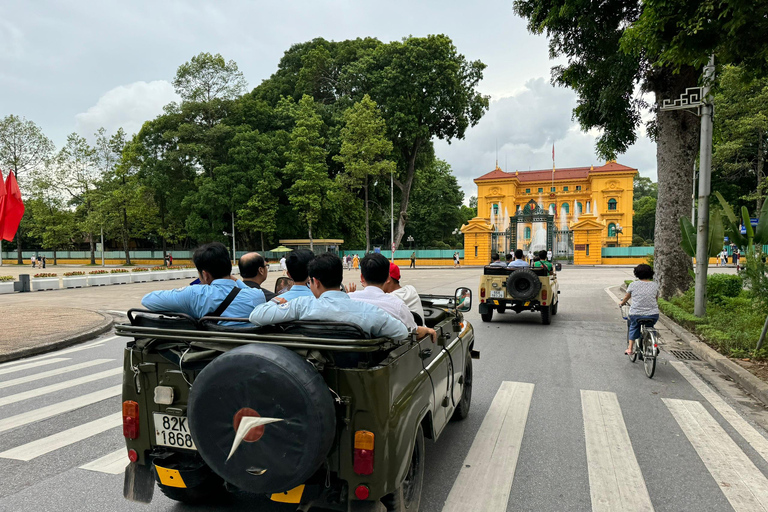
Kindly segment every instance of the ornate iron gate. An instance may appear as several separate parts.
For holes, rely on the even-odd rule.
[[[574,249],[573,238],[573,231],[569,230],[557,230],[555,233],[556,242],[553,251],[554,258],[562,260],[565,259],[569,261],[573,261],[573,253]]]

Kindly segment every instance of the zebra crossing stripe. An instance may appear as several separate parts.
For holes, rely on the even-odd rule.
[[[700,402],[663,398],[664,402],[694,448],[719,487],[736,512],[751,512],[768,511],[768,480],[712,416],[706,410]]]
[[[442,510],[444,512],[503,512],[507,510],[507,506],[534,388],[534,384],[504,381],[501,385],[476,435]]]
[[[80,467],[82,469],[115,475],[123,473],[126,466],[130,463],[127,453],[127,449],[124,447]]]
[[[581,390],[582,407],[592,508],[593,511],[654,511],[638,462],[635,456],[618,401],[615,393],[598,391]]]
[[[768,440],[751,425],[729,405],[703,381],[685,364],[679,361],[671,363],[675,368],[718,412],[725,419],[730,423],[733,427],[760,455],[764,460],[768,461]]]
[[[118,412],[96,420],[89,422],[25,444],[0,453],[0,458],[28,461],[63,447],[73,444],[121,425],[122,421],[122,413]]]
[[[37,361],[59,356],[88,349],[100,347],[106,342],[121,338],[118,336],[113,336],[108,338],[97,340],[89,344],[61,350],[49,353],[44,355],[36,356],[15,361],[11,361],[0,364],[0,368],[4,368],[32,361]]]
[[[25,425],[39,421],[67,412],[71,411],[120,395],[122,390],[122,385],[119,385],[101,390],[58,403],[6,418],[0,419],[0,433]]]
[[[43,379],[49,377],[71,372],[109,362],[115,361],[112,359],[96,359],[94,360],[76,364],[66,367],[17,378],[8,381],[0,382],[0,389],[6,388],[21,384]]]
[[[4,397],[0,397],[0,406],[2,406],[37,397],[86,383],[122,374],[123,370],[121,367],[112,369],[80,377],[66,381],[34,389],[24,392]]]
[[[40,361],[30,362],[14,366],[8,368],[4,368],[0,369],[0,375],[3,375],[24,370],[31,368],[47,365],[54,364],[64,361],[68,361],[70,358],[54,358]]]

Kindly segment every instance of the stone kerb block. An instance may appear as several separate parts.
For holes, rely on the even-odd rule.
[[[196,269],[185,269],[184,272],[184,277],[190,279],[194,279],[198,277],[198,273]]]
[[[4,282],[0,282],[0,294],[4,294],[13,293],[14,291],[14,282],[12,281],[2,281]]]
[[[58,277],[53,278],[33,278],[31,281],[31,285],[32,291],[56,290],[60,288],[60,282]]]
[[[103,286],[111,284],[111,274],[95,274],[93,275],[87,275],[87,282],[88,286]]]
[[[70,277],[62,277],[62,283],[64,288],[82,288],[87,286],[87,276],[72,276]]]
[[[110,280],[111,284],[129,284],[131,281],[131,277],[129,273],[117,273],[113,274],[110,274]]]
[[[173,280],[183,279],[185,276],[185,271],[183,270],[169,270],[168,272],[167,270],[168,278],[168,279]]]
[[[154,271],[150,272],[150,275],[151,281],[165,281],[169,279],[168,272],[169,271]]]
[[[142,283],[152,281],[150,272],[136,272],[130,274],[130,278],[132,283]]]

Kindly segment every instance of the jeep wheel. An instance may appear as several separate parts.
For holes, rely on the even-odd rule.
[[[471,403],[472,391],[472,360],[469,353],[465,354],[466,360],[464,374],[464,382],[460,401],[456,408],[452,417],[453,420],[460,420],[464,419],[468,416]]]
[[[541,308],[541,312],[542,322],[543,325],[550,325],[551,323],[551,311],[549,306],[546,306]]]
[[[488,312],[486,313],[481,313],[481,318],[483,322],[490,322],[492,321],[493,313],[493,309],[490,307],[488,307]]]
[[[404,479],[400,487],[391,494],[386,496],[381,500],[388,512],[418,512],[423,484],[423,479],[425,455],[425,444],[423,430],[420,424],[417,431],[413,450],[410,463]]]
[[[192,505],[217,501],[228,494],[222,479],[212,473],[201,484],[191,488],[170,487],[159,483],[157,484],[163,494],[172,500]]]
[[[506,284],[507,292],[510,297],[519,300],[532,300],[536,298],[541,290],[542,284],[537,274],[531,268],[519,268],[514,271],[508,276]]]
[[[555,304],[551,306],[551,315],[553,315],[553,316],[557,314],[559,303],[559,299]]]

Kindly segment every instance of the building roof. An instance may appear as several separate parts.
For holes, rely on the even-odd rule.
[[[577,167],[556,169],[554,173],[554,181],[587,179],[590,174],[598,173],[627,172],[631,171],[636,172],[637,170],[618,163],[614,161],[611,161],[602,166],[596,167]],[[475,182],[479,181],[509,179],[509,178],[516,179],[520,182],[540,182],[551,181],[553,177],[553,171],[549,169],[545,170],[540,170],[517,172],[506,172],[497,167],[496,169],[474,180]]]

